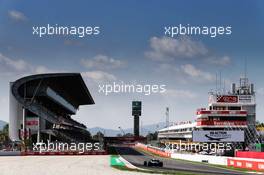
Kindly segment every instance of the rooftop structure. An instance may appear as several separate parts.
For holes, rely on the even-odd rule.
[[[255,136],[257,135],[255,126],[256,120],[256,104],[254,88],[254,84],[249,84],[248,78],[241,78],[238,86],[234,83],[232,83],[230,92],[220,91],[210,92],[208,102],[208,108],[201,108],[196,111],[196,117],[195,122],[191,123],[184,123],[167,127],[163,129],[159,130],[158,138],[162,139],[175,139],[192,140],[192,131],[195,130],[245,130],[246,138],[247,142],[255,142],[257,138]]]

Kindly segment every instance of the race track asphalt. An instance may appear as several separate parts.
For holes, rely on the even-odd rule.
[[[163,172],[177,172],[177,171],[189,173],[194,174],[213,174],[215,175],[222,174],[239,175],[247,174],[249,173],[240,172],[242,171],[231,170],[224,168],[211,166],[206,164],[189,162],[190,161],[179,160],[167,158],[163,158],[156,156],[147,154],[139,150],[136,150],[130,147],[122,146],[115,146],[116,150],[122,157],[135,166],[141,168],[146,169]],[[154,158],[163,161],[163,166],[162,168],[158,167],[146,167],[143,165],[144,161],[147,161]]]

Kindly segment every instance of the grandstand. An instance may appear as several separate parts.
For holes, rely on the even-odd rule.
[[[86,141],[90,139],[90,134],[87,130],[85,125],[73,119],[72,116],[76,114],[81,105],[90,105],[95,103],[80,73],[55,73],[53,74],[42,74],[27,76],[10,83],[10,105],[9,109],[10,114],[9,118],[10,122],[9,127],[9,136],[12,141],[20,141],[24,139],[29,139],[33,142],[45,141],[49,140],[52,141],[77,142]]]

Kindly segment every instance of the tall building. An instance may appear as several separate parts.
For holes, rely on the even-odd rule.
[[[257,134],[255,126],[256,124],[256,104],[254,88],[254,84],[250,84],[248,78],[244,78],[240,78],[239,84],[238,85],[234,83],[231,85],[231,89],[228,93],[223,90],[212,92],[209,93],[208,108],[201,108],[196,111],[196,118],[194,122],[181,122],[165,128],[160,130],[158,136],[161,139],[189,140],[192,141],[192,131],[197,130],[213,130],[217,131],[232,130],[245,130],[245,141],[247,145],[257,142]]]

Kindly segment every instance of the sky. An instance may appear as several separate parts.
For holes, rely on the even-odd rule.
[[[217,1],[182,1],[162,0],[144,1],[140,0],[130,1],[117,0],[101,1],[40,1],[0,0],[0,108],[0,120],[8,121],[9,115],[9,82],[30,74],[56,72],[80,72],[95,101],[95,105],[87,106],[82,106],[73,118],[83,123],[89,128],[98,126],[113,129],[118,129],[118,127],[129,128],[133,126],[133,118],[131,114],[131,100],[141,100],[143,104],[141,120],[144,125],[165,122],[165,108],[170,107],[170,121],[175,122],[195,119],[195,112],[197,108],[206,107],[208,99],[208,92],[215,88],[215,75],[220,72],[228,90],[231,82],[237,82],[244,73],[245,62],[247,62],[247,75],[250,81],[255,84],[257,97],[257,120],[264,121],[264,84],[263,77],[264,71],[263,67],[264,63],[264,1],[259,1]],[[100,26],[100,34],[81,38],[74,36],[50,36],[38,37],[32,34],[32,26],[48,26],[46,24],[68,26]],[[180,24],[198,26],[232,26],[232,35],[222,35],[214,38],[204,35],[177,36],[172,38],[164,35],[164,26],[177,26]],[[98,86],[113,82],[166,85],[166,93],[158,93],[147,95],[140,93],[123,93],[106,95],[98,92]]]

